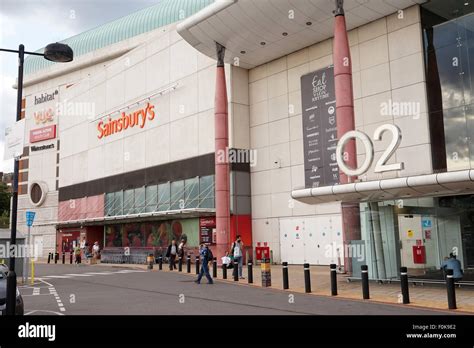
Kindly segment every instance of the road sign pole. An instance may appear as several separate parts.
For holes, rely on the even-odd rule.
[[[34,221],[35,216],[35,212],[29,211],[27,211],[26,214],[27,233],[27,237],[24,250],[25,252],[23,270],[23,281],[24,285],[28,280],[30,263],[30,254],[31,250],[30,245],[31,227]]]

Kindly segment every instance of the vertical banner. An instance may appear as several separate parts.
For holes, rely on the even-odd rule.
[[[332,66],[301,76],[302,110],[304,156],[305,184],[306,188],[334,185],[339,183],[339,170],[336,158],[337,135],[336,116],[336,106],[334,80],[334,68]]]
[[[216,218],[214,217],[201,217],[199,221],[200,230],[199,234],[200,238],[200,243],[215,244],[215,240],[214,233],[216,226]]]

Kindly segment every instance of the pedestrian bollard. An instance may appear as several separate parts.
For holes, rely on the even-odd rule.
[[[224,264],[222,266],[223,279],[227,279],[227,266],[228,265]]]
[[[400,270],[400,279],[402,296],[403,304],[408,304],[410,303],[409,296],[409,289],[408,280],[407,267],[401,267]]]
[[[361,265],[361,271],[362,285],[363,299],[368,299],[370,298],[369,293],[369,283],[368,270],[368,266],[366,265]]]
[[[186,261],[187,263],[187,273],[191,273],[191,259],[190,255],[187,255]]]
[[[270,260],[269,258],[265,258],[261,260],[261,275],[262,287],[271,287],[271,265]]]
[[[337,265],[335,264],[331,264],[330,267],[330,271],[331,289],[331,295],[333,296],[337,296]]]
[[[446,284],[447,288],[448,306],[449,309],[455,309],[457,308],[456,304],[455,285],[453,274],[453,270],[451,269],[447,269],[446,272]]]
[[[59,257],[59,253],[55,253],[55,264],[57,264]]]
[[[282,262],[283,281],[283,289],[289,289],[289,285],[288,270],[288,263],[286,262]]]
[[[65,264],[65,252],[62,252],[62,264]]]
[[[183,257],[179,256],[178,261],[178,272],[182,272],[182,258]]]
[[[214,257],[213,260],[213,273],[212,277],[215,278],[217,278],[217,258]]]
[[[234,261],[233,264],[233,279],[234,281],[238,281],[239,280],[238,273],[238,266],[239,266],[238,262]]]
[[[253,261],[251,260],[249,260],[248,265],[248,283],[251,284],[253,283]]]
[[[195,272],[198,276],[199,272],[200,262],[199,256],[196,256],[195,261],[196,266],[195,271]]]
[[[148,270],[152,270],[153,268],[154,260],[154,256],[151,252],[147,257],[147,268]]]
[[[311,293],[311,288],[310,271],[310,267],[309,263],[305,263],[304,266],[304,274],[305,288],[305,292],[307,293]]]
[[[53,254],[49,253],[48,254],[48,258],[47,263],[50,264],[51,259],[51,255]]]
[[[162,270],[163,258],[161,255],[158,259],[159,269],[160,270]]]
[[[70,255],[69,260],[70,260],[70,264],[73,264],[73,253],[74,252],[70,251]]]

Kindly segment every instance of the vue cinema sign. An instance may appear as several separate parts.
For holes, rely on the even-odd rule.
[[[101,139],[116,133],[119,133],[129,128],[137,126],[143,128],[148,120],[152,121],[155,117],[154,105],[148,102],[145,107],[136,111],[129,113],[121,112],[120,116],[114,119],[109,116],[106,120],[100,120],[97,126],[98,133],[97,137]]]

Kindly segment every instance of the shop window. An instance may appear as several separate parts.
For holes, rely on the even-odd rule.
[[[138,223],[132,223],[130,224],[124,224],[123,227],[123,247],[140,247],[144,246],[145,241],[144,240],[144,236],[143,232],[140,227],[142,226]]]
[[[123,215],[123,191],[119,191],[114,193],[114,215]]]
[[[185,208],[197,208],[199,204],[199,179],[197,178],[192,178],[194,179],[189,179],[185,180],[184,184],[185,196]]]
[[[134,213],[144,213],[145,211],[145,187],[141,187],[134,190]]]
[[[450,171],[474,168],[474,126],[471,121],[473,109],[471,105],[474,101],[474,4],[469,2],[433,0],[421,6],[422,26],[424,30],[425,60],[428,103],[433,167],[435,171]]]
[[[122,225],[106,225],[105,228],[105,246],[108,247],[121,247],[122,245]]]
[[[134,190],[132,189],[130,190],[126,190],[124,191],[123,202],[123,211],[124,215],[133,214],[134,212]]]
[[[170,210],[175,210],[184,209],[185,205],[184,204],[185,200],[184,199],[184,181],[177,181],[171,183],[171,189]]]
[[[111,216],[115,215],[114,210],[115,193],[111,192],[113,193],[106,193],[105,196],[105,215],[107,216]]]
[[[170,183],[169,182],[158,185],[158,210],[161,211],[166,211],[170,209]]]
[[[214,175],[206,176],[199,178],[199,208],[215,208],[215,201],[214,197],[215,193],[214,188]]]
[[[146,212],[153,212],[157,210],[158,202],[158,188],[157,184],[152,186],[147,186],[145,190],[146,202]]]

